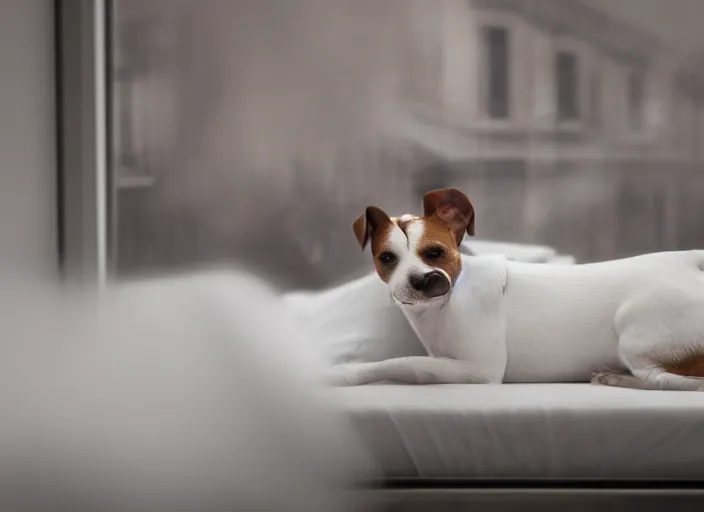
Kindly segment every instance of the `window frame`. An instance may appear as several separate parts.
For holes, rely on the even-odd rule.
[[[555,35],[551,56],[552,84],[552,91],[554,104],[553,121],[557,130],[579,131],[588,125],[591,111],[590,90],[590,81],[593,74],[592,64],[594,60],[589,44],[574,38]],[[558,82],[556,60],[560,52],[566,52],[574,54],[576,58],[576,89],[576,101],[578,117],[574,119],[560,119],[559,113]]]
[[[626,99],[628,111],[628,123],[629,129],[632,133],[639,134],[645,132],[647,127],[646,109],[647,101],[647,70],[641,66],[634,65],[628,67],[626,82]],[[640,103],[638,106],[639,112],[634,113],[633,82],[634,76],[639,76],[640,88]],[[638,121],[636,124],[634,115],[638,117]]]
[[[482,54],[482,58],[483,66],[486,72],[486,80],[483,80],[482,93],[484,115],[491,121],[507,121],[511,119],[515,107],[512,103],[511,92],[511,86],[512,78],[510,62],[511,52],[511,32],[508,26],[502,25],[483,25],[481,28],[481,39],[483,43]],[[490,43],[489,34],[493,31],[498,31],[503,32],[504,38],[505,53],[503,65],[506,69],[502,70],[505,73],[503,86],[502,111],[496,115],[495,109],[498,110],[494,97],[496,76],[494,76],[494,67],[491,57],[494,49]]]
[[[558,122],[581,122],[584,114],[581,108],[581,103],[579,99],[580,93],[580,79],[582,67],[579,56],[576,52],[563,49],[557,49],[553,57],[553,68],[555,79],[555,86],[556,114]]]
[[[491,10],[484,8],[477,8],[473,9],[476,48],[478,53],[478,71],[477,76],[488,78],[479,82],[477,103],[478,123],[481,127],[491,129],[516,129],[519,123],[517,113],[518,107],[515,80],[518,75],[518,68],[516,58],[516,50],[517,40],[521,19],[514,13],[506,11]],[[508,36],[507,74],[508,114],[506,118],[493,118],[489,116],[488,76],[489,77],[487,57],[483,30],[488,27],[506,28]]]
[[[113,230],[111,225],[115,217],[111,211],[114,204],[111,174],[109,166],[111,149],[108,143],[110,127],[109,94],[109,66],[111,51],[110,0],[54,0],[56,42],[56,100],[57,120],[59,232],[60,270],[63,281],[102,286],[108,281]]]
[[[603,110],[604,106],[604,67],[602,61],[603,57],[592,55],[589,65],[588,89],[588,119],[585,119],[593,130],[602,130],[604,126]]]

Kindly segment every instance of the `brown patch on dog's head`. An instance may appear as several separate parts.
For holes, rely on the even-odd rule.
[[[377,207],[373,206],[368,206],[363,214],[354,221],[353,226],[353,230],[361,248],[364,249],[371,239],[371,250],[374,260],[375,267],[381,279],[385,282],[387,282],[397,262],[395,253],[393,258],[389,258],[390,247],[388,241],[391,230],[398,226],[397,219],[390,218],[384,211]]]
[[[416,248],[416,252],[419,257],[427,266],[443,270],[450,276],[452,283],[454,283],[462,270],[462,256],[456,241],[455,235],[445,222],[434,216],[427,218],[423,218],[424,226],[423,234],[418,241]]]
[[[465,233],[475,235],[474,208],[465,195],[456,189],[433,190],[424,196],[424,216],[405,215],[401,217],[389,217],[383,210],[370,205],[361,216],[354,221],[353,228],[359,245],[364,249],[370,241],[375,268],[382,280],[390,285],[393,295],[404,304],[432,299],[449,290],[462,271],[462,257],[460,246]]]
[[[379,235],[382,231],[390,225],[392,221],[386,213],[378,207],[372,206],[368,206],[363,214],[356,219],[353,224],[353,230],[361,248],[364,249],[371,238],[373,242],[374,237]]]
[[[431,191],[425,194],[423,199],[424,213],[425,219],[435,218],[446,224],[453,234],[458,248],[466,232],[470,237],[475,235],[475,211],[473,206],[465,194],[454,188],[448,188]]]
[[[411,223],[421,218],[417,216],[405,215],[401,217],[392,217],[391,219],[399,228],[407,237],[408,228]]]
[[[454,284],[462,269],[462,256],[459,248],[465,233],[471,236],[475,235],[475,209],[465,194],[454,188],[436,190],[426,193],[423,200],[425,229],[421,238],[418,242],[416,248],[418,256],[429,266],[440,269],[447,273]]]

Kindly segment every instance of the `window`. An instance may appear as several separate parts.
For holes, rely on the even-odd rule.
[[[485,85],[486,89],[484,97],[486,102],[486,113],[490,119],[507,119],[510,114],[510,89],[509,84],[510,80],[509,69],[509,32],[506,27],[496,26],[486,26],[483,31],[483,39],[484,43],[486,79]]]
[[[635,130],[640,130],[643,125],[644,82],[643,73],[639,70],[635,69],[630,72],[628,79],[628,95],[629,117],[631,128]]]
[[[592,126],[597,127],[601,126],[602,114],[602,77],[598,70],[594,68],[590,83],[590,95],[589,100],[591,116],[591,122]]]
[[[470,7],[438,9],[427,2],[202,2],[103,0],[94,2],[61,2],[60,120],[62,258],[65,268],[119,278],[232,261],[265,276],[279,289],[324,287],[368,268],[348,227],[368,203],[388,208],[389,214],[415,213],[425,190],[452,185],[469,192],[484,220],[481,236],[500,242],[545,243],[584,262],[628,256],[632,250],[704,247],[704,230],[691,229],[704,214],[704,163],[693,161],[695,144],[704,136],[704,118],[695,126],[693,99],[680,89],[697,78],[697,64],[661,62],[644,47],[638,61],[628,61],[628,27],[610,27],[608,14],[588,26],[568,13],[557,31],[519,9],[502,9],[504,2],[477,1]],[[650,108],[662,109],[663,129],[653,134],[634,131],[630,124],[650,130]],[[679,113],[669,112],[669,89],[678,90]],[[654,191],[667,188],[662,209],[652,198]],[[398,107],[399,116],[389,118],[379,105]],[[617,191],[634,180],[640,185],[622,197]],[[408,88],[413,97],[400,96],[396,83]],[[476,106],[481,120],[469,118]],[[695,81],[689,95],[704,85]],[[596,26],[609,32],[597,37]]]
[[[557,108],[558,121],[570,121],[579,119],[578,68],[578,60],[577,56],[574,52],[566,51],[560,51],[556,54],[555,63],[556,72]]]

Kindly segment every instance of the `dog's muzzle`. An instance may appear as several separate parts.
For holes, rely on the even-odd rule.
[[[450,283],[446,277],[441,271],[434,270],[422,275],[413,275],[409,277],[409,282],[411,286],[415,291],[420,292],[427,298],[432,298],[444,295],[450,291]]]

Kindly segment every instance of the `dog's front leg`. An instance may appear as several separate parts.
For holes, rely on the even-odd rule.
[[[385,381],[408,384],[475,383],[501,383],[501,375],[490,375],[473,364],[468,362],[448,358],[421,356],[402,357],[375,362],[351,363],[334,366],[325,373],[325,383],[334,386],[353,386]]]

